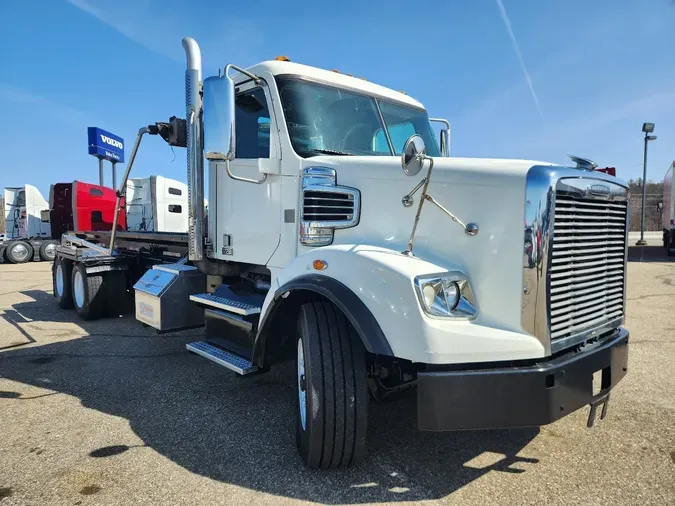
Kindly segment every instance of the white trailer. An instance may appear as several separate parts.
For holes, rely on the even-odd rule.
[[[546,425],[589,404],[588,426],[593,424],[598,406],[606,414],[610,392],[626,374],[629,334],[624,326],[628,200],[628,185],[580,158],[570,167],[535,161],[449,157],[449,122],[430,118],[422,104],[410,96],[354,77],[278,59],[245,69],[229,64],[214,77],[202,78],[201,53],[195,40],[186,37],[186,117],[140,129],[121,188],[125,185],[143,135],[158,134],[173,146],[187,146],[188,234],[130,233],[64,237],[54,264],[54,294],[61,307],[74,307],[83,318],[97,317],[125,298],[132,300],[137,320],[162,332],[205,325],[205,340],[189,343],[186,349],[239,374],[263,373],[276,364],[293,360],[297,373],[293,398],[298,449],[307,467],[328,468],[358,464],[365,452],[369,397],[384,399],[416,386],[418,428],[433,431]],[[210,202],[207,218],[203,207],[206,175]],[[431,80],[429,71],[409,67],[405,70]],[[439,141],[433,132],[431,121],[443,124]]]
[[[675,162],[673,162],[664,176],[663,187],[662,214],[663,240],[663,244],[666,249],[669,256],[675,255],[675,166]]]

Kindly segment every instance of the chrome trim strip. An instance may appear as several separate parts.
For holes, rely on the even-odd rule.
[[[523,329],[541,342],[547,355],[578,343],[611,326],[617,324],[615,320],[598,328],[585,330],[579,334],[550,342],[550,306],[548,302],[550,291],[550,267],[552,255],[552,248],[556,191],[567,192],[580,197],[616,201],[625,201],[628,197],[626,183],[610,175],[593,171],[581,171],[575,168],[556,166],[534,166],[529,169],[526,179],[524,216],[523,287],[521,322]],[[625,285],[627,255],[624,254],[624,315],[625,313]],[[599,189],[591,191],[593,185],[608,187],[609,192]],[[626,221],[626,247],[627,245],[628,224]]]
[[[550,261],[550,244],[552,239],[554,202],[556,177],[555,168],[544,166],[533,166],[528,172],[526,177],[523,275],[523,294],[521,310],[521,323],[524,330],[538,339],[545,349],[545,355],[550,355],[549,322],[549,314],[547,304],[547,297],[550,287],[550,279],[548,269]]]

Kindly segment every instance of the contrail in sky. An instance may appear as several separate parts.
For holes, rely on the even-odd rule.
[[[496,0],[501,16],[513,46],[515,52],[518,59],[527,84],[529,88],[537,109],[541,118],[542,122],[544,122],[544,118],[542,110],[540,106],[538,97],[534,89],[531,77],[525,64],[515,36],[513,32],[510,20],[503,4],[502,0]]]

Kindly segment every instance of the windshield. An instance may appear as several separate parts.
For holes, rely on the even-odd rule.
[[[277,81],[283,109],[294,150],[303,158],[323,154],[381,156],[400,155],[406,140],[416,133],[422,136],[430,156],[440,156],[440,151],[425,111],[398,103],[391,102],[331,86],[280,76]]]

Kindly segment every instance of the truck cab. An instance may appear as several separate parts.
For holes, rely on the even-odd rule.
[[[187,187],[185,183],[157,175],[153,175],[145,178],[132,178],[128,181],[125,194],[127,211],[127,230],[134,231],[179,232],[186,233],[188,228],[188,210]]]
[[[21,187],[5,187],[4,192],[4,199],[5,205],[4,214],[6,234],[9,239],[50,237],[50,225],[41,219],[41,212],[49,209],[49,205],[37,188],[28,184]]]

